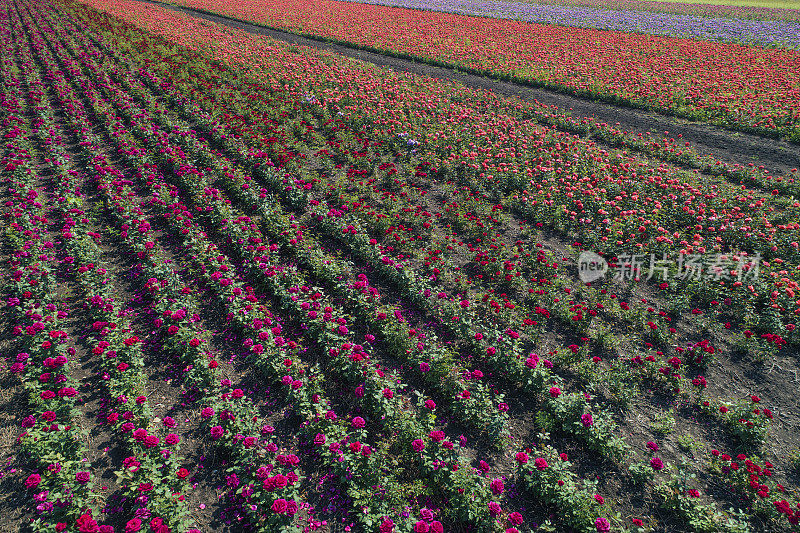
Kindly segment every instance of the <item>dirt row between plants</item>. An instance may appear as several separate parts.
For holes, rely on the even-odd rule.
[[[186,7],[177,6],[153,0],[141,0],[178,12],[245,31],[249,33],[266,36],[293,44],[329,51],[396,71],[405,72],[458,82],[468,87],[490,91],[501,96],[516,97],[529,102],[535,102],[567,111],[575,118],[592,117],[598,121],[635,134],[650,134],[675,138],[679,136],[699,153],[713,156],[726,163],[745,165],[751,163],[764,166],[766,170],[776,175],[785,175],[800,167],[800,146],[789,142],[753,134],[730,131],[705,123],[695,122],[646,110],[595,101],[552,90],[531,87],[524,84],[499,80],[402,58],[372,52],[327,41],[323,38],[311,38],[220,15],[215,15]]]

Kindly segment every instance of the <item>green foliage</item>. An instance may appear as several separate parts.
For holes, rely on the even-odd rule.
[[[655,415],[655,417],[651,425],[651,429],[656,433],[660,435],[666,435],[672,432],[675,428],[676,420],[672,413],[668,412],[660,412]]]

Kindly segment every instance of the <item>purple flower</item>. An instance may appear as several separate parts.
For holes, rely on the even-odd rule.
[[[789,20],[751,20],[746,16],[735,16],[742,12],[741,7],[734,16],[726,7],[693,5],[667,9],[609,9],[599,4],[595,6],[553,5],[497,0],[478,2],[443,0],[370,0],[373,4],[440,11],[451,13],[507,19],[536,23],[626,32],[632,32],[713,41],[753,43],[763,46],[783,46],[795,49],[800,43],[800,33],[797,22]]]
[[[222,427],[220,426],[215,426],[211,428],[210,433],[211,437],[215,440],[219,439],[223,435],[224,431]]]
[[[664,467],[663,461],[660,458],[656,457],[652,457],[650,461],[650,465],[654,470],[659,471],[663,469]]]
[[[423,441],[419,439],[415,439],[412,443],[412,447],[416,452],[420,452],[424,450],[425,446]]]
[[[584,427],[588,428],[592,426],[594,422],[591,413],[586,413],[581,416],[581,421]]]
[[[502,479],[496,478],[490,483],[490,487],[494,495],[499,495],[503,493],[505,487]]]
[[[611,525],[607,519],[602,517],[598,517],[595,522],[595,526],[598,533],[607,533],[611,530]]]
[[[272,511],[278,514],[282,514],[286,512],[288,508],[288,502],[284,499],[275,499],[271,507]]]
[[[286,514],[290,516],[294,516],[297,512],[299,508],[297,503],[293,500],[289,500],[288,499],[287,504]]]
[[[79,483],[84,484],[89,482],[91,476],[90,472],[86,471],[81,471],[76,473],[76,481]]]
[[[27,479],[25,483],[26,488],[31,489],[32,489],[36,488],[39,484],[41,480],[41,476],[38,474],[31,474]]]
[[[357,416],[353,418],[352,423],[353,427],[358,428],[364,428],[365,426],[365,420],[362,418]]]

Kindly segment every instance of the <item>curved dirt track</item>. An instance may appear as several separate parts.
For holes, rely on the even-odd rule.
[[[263,35],[294,44],[330,51],[397,71],[402,71],[460,82],[465,86],[487,90],[499,95],[513,96],[570,111],[574,118],[593,117],[598,121],[610,124],[629,132],[662,135],[675,138],[681,135],[698,153],[712,155],[721,161],[729,163],[763,165],[765,169],[777,175],[784,175],[800,167],[800,145],[753,134],[730,131],[717,127],[644,110],[599,102],[550,90],[530,87],[523,84],[498,80],[414,61],[371,52],[326,41],[322,39],[314,39],[230,18],[151,0],[142,0],[179,12],[239,29],[254,34]]]

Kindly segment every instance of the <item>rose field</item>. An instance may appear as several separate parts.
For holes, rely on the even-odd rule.
[[[549,25],[448,13],[460,9],[445,0],[424,2],[437,12],[335,0],[247,0],[236,2],[217,0],[177,0],[173,3],[301,34],[436,64],[624,104],[659,110],[695,120],[709,121],[729,128],[785,137],[800,143],[800,50],[754,47],[648,34],[647,27],[636,33]],[[800,25],[794,22],[780,21],[791,28],[731,28],[707,33],[718,38],[787,44],[796,47],[800,40]],[[661,20],[657,32],[677,37],[694,36],[705,31],[686,22]],[[641,21],[623,19],[618,13],[607,16],[614,24],[595,22],[610,29],[641,28]],[[463,0],[470,12],[492,17],[492,9],[476,1]],[[417,7],[423,2],[415,0],[378,0],[393,5]],[[742,19],[719,18],[715,21],[731,21],[731,26],[753,22]],[[579,17],[573,12],[564,16],[585,22],[591,18],[584,12]]]
[[[743,155],[731,162],[697,150],[677,132],[647,136],[539,103],[428,76],[384,68],[335,53],[257,34],[258,23],[402,56],[539,81],[544,85],[720,124],[734,154],[739,142],[797,141],[800,122],[800,53],[795,49],[532,23],[352,2],[182,0],[180,4],[256,24],[214,22],[194,11],[134,0],[0,0],[0,204],[0,531],[108,533],[289,532],[793,532],[800,521],[800,187],[794,143],[775,168]],[[739,11],[619,0],[614,8],[687,17],[735,16]],[[793,14],[752,8],[741,19],[798,24]],[[593,9],[594,2],[576,0],[539,5]],[[588,258],[608,270],[587,279]]]

